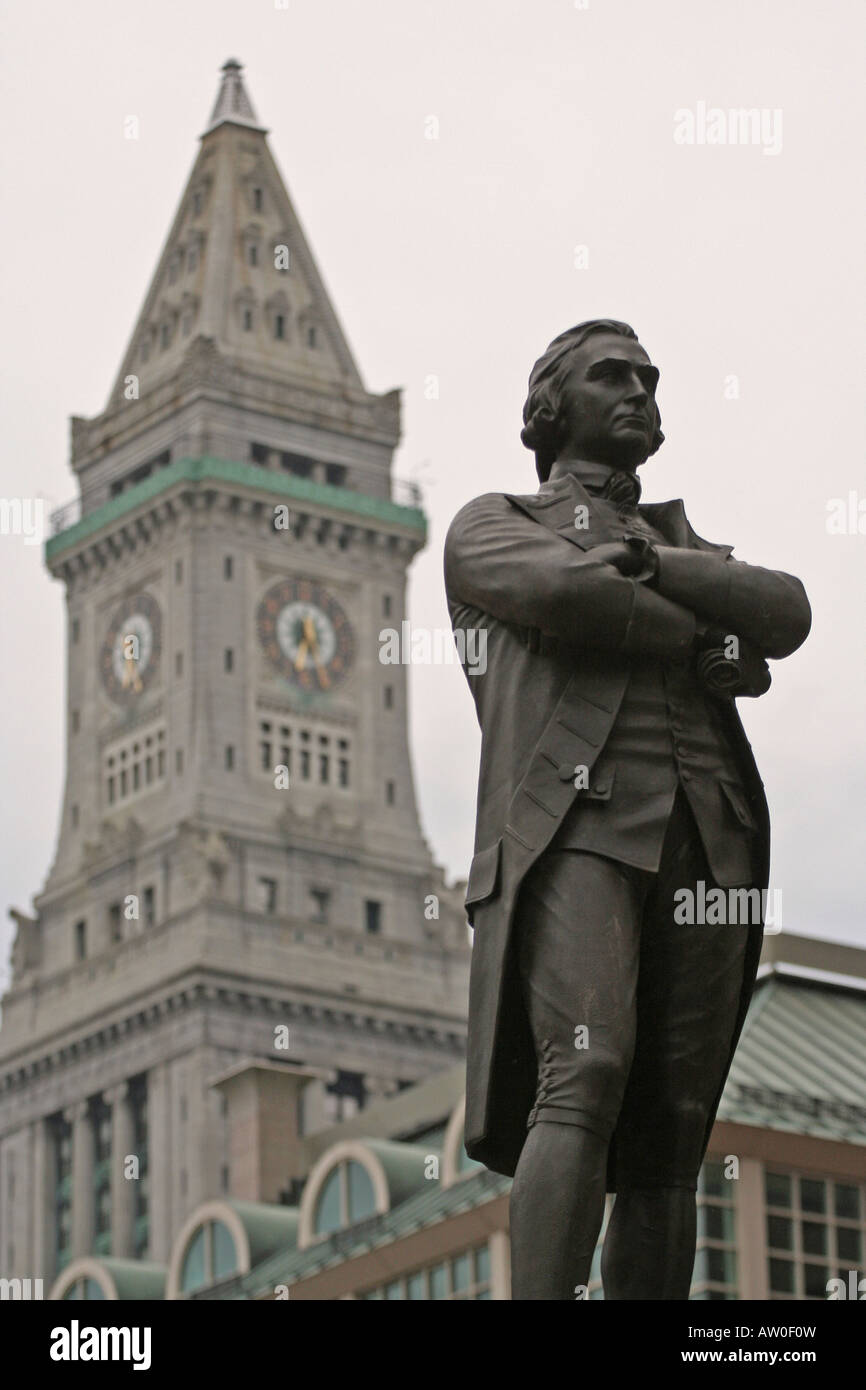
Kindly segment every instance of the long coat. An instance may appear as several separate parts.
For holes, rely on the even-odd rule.
[[[549,844],[575,797],[575,768],[592,768],[611,732],[635,660],[679,657],[691,645],[694,614],[593,556],[595,546],[623,538],[614,510],[591,496],[571,474],[526,497],[487,493],[464,506],[450,526],[445,545],[445,585],[453,629],[486,631],[486,669],[465,666],[482,733],[475,848],[468,879],[465,907],[475,930],[470,982],[465,1143],[468,1154],[495,1171],[514,1174],[536,1088],[535,1056],[511,946],[511,928],[522,878]],[[733,560],[730,546],[710,544],[694,534],[680,500],[639,507],[641,515],[668,540],[669,570],[687,585],[693,611],[739,635],[763,657],[785,657],[805,640],[812,619],[805,591],[797,578]],[[755,888],[768,886],[769,820],[763,786],[732,698],[718,701],[760,836]],[[758,967],[763,931],[761,923],[750,927],[740,1003],[728,1064],[737,1045]],[[705,1132],[704,1153],[721,1096],[719,1088]],[[612,1189],[616,1133],[610,1149],[608,1189]],[[761,694],[770,677],[744,693]]]

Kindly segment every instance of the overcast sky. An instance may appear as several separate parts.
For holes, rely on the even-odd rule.
[[[864,622],[866,534],[828,534],[829,501],[866,493],[863,453],[863,7],[859,0],[587,0],[302,0],[152,0],[145,6],[99,0],[34,5],[19,0],[2,11],[2,166],[3,439],[0,497],[40,496],[56,507],[76,492],[68,463],[68,416],[101,412],[197,149],[226,57],[236,57],[369,389],[404,388],[404,436],[395,471],[425,479],[430,545],[414,566],[410,618],[421,626],[448,625],[440,571],[443,535],[456,509],[482,490],[534,490],[533,458],[518,441],[528,369],[556,332],[599,314],[631,321],[661,371],[659,398],[667,442],[642,473],[645,501],[682,496],[698,533],[734,545],[736,557],[799,574],[814,606],[814,630],[803,650],[773,668],[774,684],[764,699],[739,703],[768,792],[773,821],[772,885],[783,890],[784,929],[865,945],[863,891],[866,778]],[[54,854],[64,754],[64,597],[44,571],[40,547],[1,535],[3,676],[0,910],[30,907]],[[435,854],[453,876],[465,876],[471,851],[479,737],[463,673],[455,666],[412,670],[412,741],[423,823]],[[698,143],[714,108],[764,111],[759,143]],[[123,139],[126,116],[139,117],[140,139]],[[0,959],[12,938],[5,919],[0,926]],[[439,378],[438,400],[424,393],[431,374]]]

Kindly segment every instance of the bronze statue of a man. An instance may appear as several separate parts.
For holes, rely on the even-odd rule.
[[[805,641],[812,616],[802,584],[793,576],[735,561],[730,546],[706,543],[690,528],[681,500],[642,506],[636,470],[663,442],[656,399],[657,371],[631,328],[614,320],[592,320],[559,335],[531,371],[522,440],[535,454],[540,490],[529,496],[487,494],[465,505],[450,526],[445,549],[446,587],[454,630],[486,629],[487,667],[469,678],[482,733],[476,838],[465,903],[473,928],[465,1142],[469,1155],[514,1179],[511,1200],[512,1292],[517,1299],[571,1299],[586,1285],[608,1191],[617,1193],[601,1257],[605,1299],[686,1299],[694,1263],[698,1174],[756,976],[762,936],[761,914],[753,909],[768,879],[769,825],[764,791],[735,707],[735,697],[762,695],[771,684],[766,660],[786,657]]]

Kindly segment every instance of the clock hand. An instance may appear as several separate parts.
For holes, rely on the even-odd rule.
[[[299,643],[294,662],[295,669],[299,672],[304,669],[306,662],[306,655],[308,648],[307,638],[304,636]]]
[[[304,618],[305,640],[309,641],[311,657],[315,665],[321,689],[329,688],[330,683],[328,674],[321,664],[319,658],[319,649],[318,636],[314,621],[311,617]]]

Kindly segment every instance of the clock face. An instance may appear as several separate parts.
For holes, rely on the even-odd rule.
[[[259,604],[257,623],[260,642],[272,665],[285,677],[305,691],[328,691],[345,679],[353,661],[355,644],[352,627],[342,607],[315,582],[296,579],[286,579],[272,586]]]
[[[161,613],[156,600],[148,594],[142,593],[125,602],[115,614],[102,647],[101,664],[103,683],[111,699],[118,704],[131,704],[152,684],[158,668],[158,660],[161,648]]]

